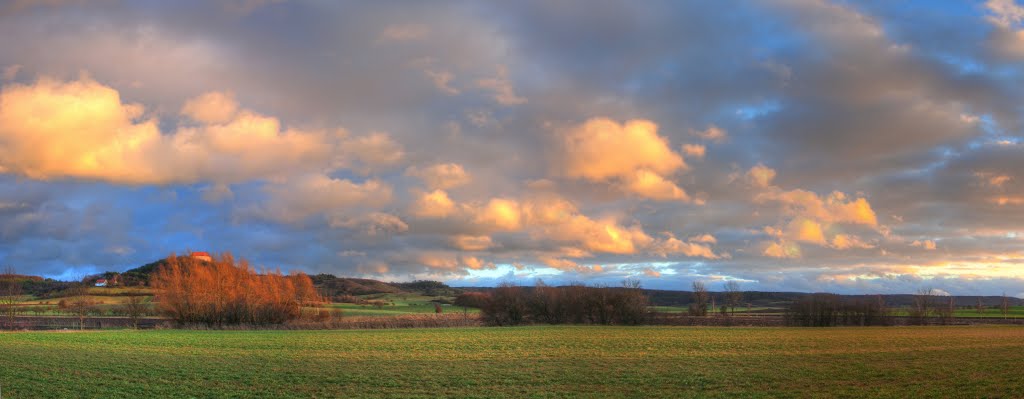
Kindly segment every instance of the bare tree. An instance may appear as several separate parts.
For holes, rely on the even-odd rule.
[[[1000,309],[1005,320],[1008,316],[1009,310],[1009,299],[1006,294],[1007,293],[1003,292],[1000,305]]]
[[[21,285],[17,278],[15,271],[12,267],[7,267],[0,276],[0,312],[7,320],[7,324],[12,327],[14,326],[15,318],[18,312],[17,306],[21,299]]]
[[[138,329],[138,323],[140,318],[148,313],[148,306],[144,301],[143,295],[130,295],[127,299],[124,305],[124,314],[128,317],[132,324],[133,328]]]
[[[912,304],[908,314],[908,316],[916,320],[920,324],[924,324],[932,311],[934,291],[930,288],[924,288],[918,290],[916,294],[913,297]]]
[[[980,295],[977,299],[976,306],[975,306],[977,314],[983,314],[986,308],[984,304],[983,299]]]
[[[727,302],[730,309],[733,314],[735,313],[735,308],[742,302],[744,298],[744,294],[741,290],[738,282],[734,280],[730,280],[725,283],[725,290],[727,297]]]
[[[709,302],[710,296],[706,287],[702,281],[693,281],[692,286],[692,301],[689,308],[689,314],[692,316],[706,316],[708,311]]]
[[[952,321],[955,309],[954,303],[954,299],[951,295],[948,299],[948,303],[946,306],[942,306],[936,301],[934,304],[933,312],[938,318],[941,324],[950,324]]]
[[[96,302],[88,297],[88,287],[84,284],[80,284],[67,290],[67,292],[71,298],[66,304],[66,306],[70,313],[78,317],[80,329],[84,329],[84,321],[92,311],[93,312]]]

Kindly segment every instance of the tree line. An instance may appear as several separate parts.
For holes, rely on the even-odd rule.
[[[634,280],[626,280],[621,287],[591,287],[580,284],[555,287],[547,286],[541,280],[530,290],[511,284],[503,284],[488,293],[478,292],[461,293],[455,300],[455,305],[480,308],[483,322],[488,325],[505,326],[533,323],[562,324],[602,324],[631,325],[644,324],[649,321],[649,300],[640,288],[639,282]]]

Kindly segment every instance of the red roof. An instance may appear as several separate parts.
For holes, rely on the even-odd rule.
[[[199,252],[193,252],[192,251],[191,256],[195,257],[200,256],[205,256],[209,257],[210,256],[209,253],[201,251]]]

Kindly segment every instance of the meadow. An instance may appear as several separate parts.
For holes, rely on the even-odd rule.
[[[0,332],[0,384],[5,398],[116,397],[426,397],[723,397],[1014,397],[1024,392],[1024,374],[1018,370],[1024,359],[1024,328],[1011,326],[847,328],[714,328],[567,326],[535,326],[510,328],[467,328],[348,331],[190,331]]]
[[[379,294],[364,296],[368,299],[381,302],[386,305],[378,307],[366,304],[340,303],[332,303],[327,306],[333,309],[340,309],[345,316],[392,316],[410,314],[435,314],[434,300],[440,297],[409,294]],[[479,313],[479,309],[448,305],[441,305],[443,313],[474,314]]]

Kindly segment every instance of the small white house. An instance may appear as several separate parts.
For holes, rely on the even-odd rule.
[[[100,287],[106,287],[108,283],[109,282],[105,279],[100,279],[96,280],[95,286]]]

